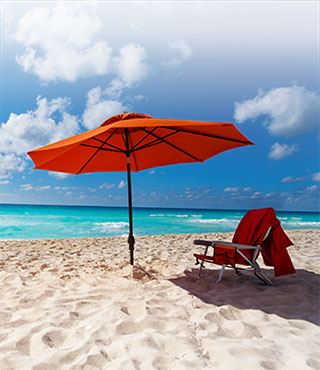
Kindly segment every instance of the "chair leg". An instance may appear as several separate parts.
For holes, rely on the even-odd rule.
[[[206,267],[204,265],[204,261],[201,261],[198,274],[198,277],[201,278],[201,274],[202,268]]]
[[[216,282],[217,284],[221,281],[226,265],[227,264],[223,264],[219,274],[219,276]]]
[[[254,273],[257,278],[261,281],[263,285],[272,286],[272,282],[264,275],[260,268],[260,267],[257,262],[254,262]]]
[[[202,268],[205,268],[203,259],[200,264],[199,273],[198,272],[198,277],[201,278],[201,274]],[[206,246],[204,254],[205,257],[207,254],[207,253],[209,246]],[[197,263],[195,264],[198,264],[198,260],[197,258]]]

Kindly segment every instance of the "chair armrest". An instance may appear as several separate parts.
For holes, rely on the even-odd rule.
[[[262,246],[253,246],[240,244],[222,241],[214,241],[198,240],[194,240],[194,244],[199,245],[209,246],[213,246],[218,245],[223,247],[223,246],[236,248],[239,249],[255,249],[253,250],[259,249],[260,251],[261,247]]]

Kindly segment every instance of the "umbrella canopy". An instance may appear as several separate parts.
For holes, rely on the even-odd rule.
[[[131,171],[136,172],[150,168],[155,167],[180,163],[197,162],[202,162],[215,155],[230,149],[247,145],[254,145],[231,123],[205,122],[154,118],[150,116],[136,113],[124,113],[110,118],[94,129],[28,152],[35,164],[35,169],[40,169],[74,174],[111,171],[127,171],[128,181],[129,227],[129,236],[128,240],[130,252],[130,263],[133,264],[134,239],[133,234],[131,184]]]

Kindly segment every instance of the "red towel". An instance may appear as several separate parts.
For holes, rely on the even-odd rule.
[[[248,211],[246,215],[241,220],[235,232],[233,239],[234,243],[250,245],[261,245],[262,247],[261,253],[265,264],[274,267],[275,277],[295,273],[294,267],[286,249],[289,246],[293,244],[283,230],[273,208],[265,208]],[[272,227],[271,231],[268,237],[264,242],[262,241],[266,232],[271,225]]]

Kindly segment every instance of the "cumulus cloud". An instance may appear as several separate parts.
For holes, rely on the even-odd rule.
[[[309,91],[300,86],[274,88],[265,93],[261,90],[255,98],[235,103],[235,108],[234,117],[237,122],[241,123],[249,119],[255,119],[260,116],[268,115],[270,119],[265,122],[267,129],[271,135],[278,136],[291,137],[319,129],[320,104],[319,95],[315,92]]]
[[[48,171],[48,173],[49,175],[58,179],[64,179],[68,177],[72,176],[72,175],[65,173],[58,172]]]
[[[244,188],[237,186],[239,187],[228,187],[224,189],[224,192],[250,192],[252,189],[250,187],[246,187]]]
[[[115,58],[115,62],[117,70],[119,76],[121,81],[127,86],[131,86],[135,83],[141,80],[146,76],[147,72],[147,66],[145,62],[146,55],[145,49],[141,45],[132,43],[121,48],[119,57]]]
[[[68,99],[64,98],[57,98],[49,101],[45,98],[38,96],[37,101],[37,107],[33,112],[31,110],[19,115],[11,113],[7,122],[1,124],[0,129],[0,148],[3,153],[14,153],[18,155],[24,154],[28,151],[47,144],[51,142],[59,140],[77,133],[79,128],[76,117],[69,114],[66,110],[70,103]]]
[[[24,15],[19,21],[12,37],[24,46],[24,52],[16,58],[21,67],[27,72],[31,72],[37,75],[41,80],[46,81],[60,80],[73,81],[80,77],[92,75],[103,75],[109,71],[112,50],[104,40],[98,38],[98,34],[102,27],[102,23],[97,16],[84,11],[81,4],[68,4],[60,2],[54,7],[36,7]]]
[[[250,187],[245,187],[244,189],[243,187],[243,192],[249,192],[253,189]]]
[[[293,144],[293,145],[290,146],[286,144],[281,144],[277,142],[271,146],[271,150],[268,155],[268,158],[272,160],[280,160],[288,157],[295,152],[299,151],[298,150],[297,146]]]
[[[147,75],[148,69],[146,62],[146,52],[144,48],[138,44],[132,43],[125,46],[120,49],[119,56],[113,59],[113,67],[117,77],[112,80],[109,87],[104,91],[108,96],[114,98],[119,98],[124,88],[129,88],[133,86],[137,83],[141,81]]]
[[[224,192],[237,192],[241,189],[238,187],[228,187],[224,189]]]
[[[125,181],[121,180],[121,181],[118,186],[118,189],[120,189],[124,188],[127,184]]]
[[[320,172],[318,172],[311,175],[312,180],[316,182],[320,182]]]
[[[51,186],[47,185],[43,186],[35,187],[30,184],[22,184],[24,185],[20,185],[20,190],[23,191],[40,191],[47,190],[51,188]]]
[[[88,92],[87,97],[86,108],[83,114],[83,124],[86,128],[91,129],[97,127],[110,116],[122,113],[124,111],[129,109],[119,101],[120,96],[125,88],[129,88],[143,79],[147,73],[147,66],[145,62],[146,54],[144,48],[137,44],[132,43],[121,48],[118,57],[114,58],[113,62],[114,66],[114,70],[117,75],[110,83],[110,85],[104,90],[100,87],[93,88]]]
[[[185,41],[181,40],[178,40],[168,43],[169,47],[174,54],[174,57],[168,61],[163,63],[165,66],[172,67],[177,66],[187,61],[192,55],[192,51],[191,49]]]
[[[12,172],[21,172],[25,169],[26,165],[26,161],[25,161],[19,157],[12,153],[8,154],[1,154],[0,152],[0,180],[4,180],[10,177]]]
[[[301,181],[305,179],[305,177],[295,177],[289,176],[284,178],[280,181],[283,183],[292,183]]]
[[[106,97],[106,93],[99,87],[97,87],[92,89],[88,92],[87,97],[86,108],[83,114],[83,124],[86,128],[91,129],[98,127],[104,121],[111,116],[122,113],[126,108],[122,103],[116,100],[110,100]]]
[[[105,183],[104,183],[100,185],[99,188],[100,189],[104,189],[109,190],[115,187],[115,184]]]

